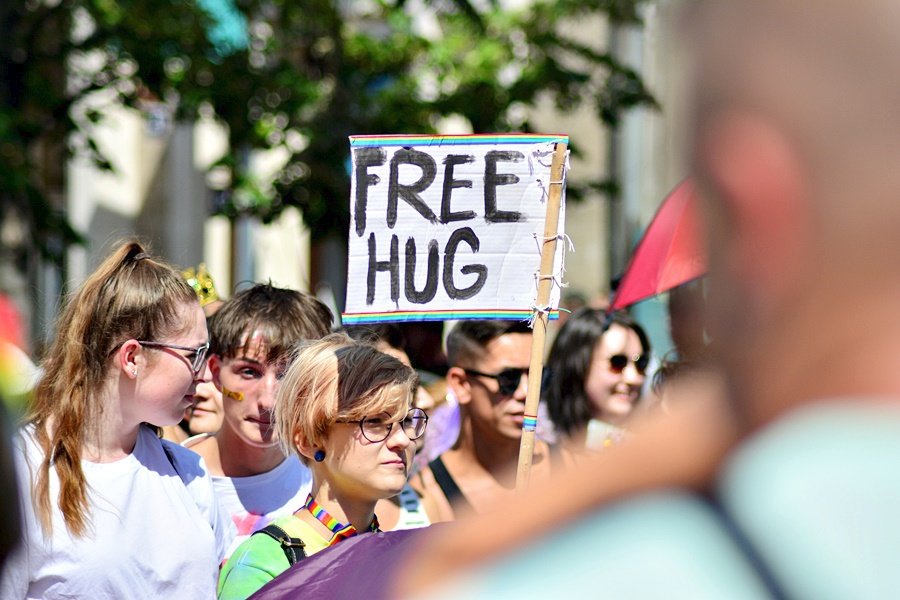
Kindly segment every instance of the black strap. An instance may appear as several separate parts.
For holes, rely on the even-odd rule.
[[[438,485],[444,494],[451,506],[471,509],[472,507],[450,474],[443,462],[440,455],[428,464],[432,472]]]
[[[261,533],[268,535],[280,543],[290,565],[292,565],[307,557],[305,550],[305,543],[299,538],[295,538],[288,535],[283,529],[274,524],[270,524],[265,527],[253,533],[253,535]]]
[[[704,498],[708,504],[718,516],[733,540],[751,565],[773,600],[784,600],[789,598],[761,554],[725,507],[716,496],[707,494]]]

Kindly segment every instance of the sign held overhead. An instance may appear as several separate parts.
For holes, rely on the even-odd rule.
[[[485,318],[530,319],[534,312],[550,180],[552,154],[557,143],[568,144],[568,136],[515,134],[509,135],[437,136],[351,136],[352,158],[348,282],[344,324],[404,321]],[[558,304],[559,288],[557,284],[545,309],[553,314]],[[563,246],[559,244],[554,259],[556,272],[561,271]]]

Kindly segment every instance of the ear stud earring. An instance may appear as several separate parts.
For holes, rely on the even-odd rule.
[[[324,461],[325,457],[325,453],[323,450],[319,449],[314,454],[314,459],[316,462],[320,462]]]

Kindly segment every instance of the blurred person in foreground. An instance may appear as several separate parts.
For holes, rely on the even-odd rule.
[[[591,477],[561,479],[505,506],[506,527],[492,527],[492,540],[476,539],[471,532],[488,521],[467,524],[418,550],[415,575],[404,583],[434,582],[451,567],[428,563],[428,556],[475,566],[429,597],[487,597],[500,590],[510,598],[599,593],[612,597],[759,598],[888,598],[900,596],[900,372],[895,365],[900,355],[900,248],[896,234],[900,225],[900,79],[895,76],[900,58],[900,5],[894,0],[716,0],[689,5],[685,39],[692,45],[692,166],[700,188],[710,260],[708,310],[711,355],[725,375],[727,405],[713,403],[686,421],[683,406],[668,420],[649,422],[645,434],[596,458]],[[612,499],[622,500],[599,511],[596,505]],[[554,506],[553,516],[542,515],[541,506]]]

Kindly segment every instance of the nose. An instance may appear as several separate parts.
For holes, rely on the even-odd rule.
[[[386,441],[389,448],[394,449],[404,450],[412,444],[412,441],[406,433],[401,423],[394,423]]]
[[[280,381],[275,373],[270,372],[265,375],[260,383],[262,387],[262,392],[260,393],[258,402],[263,407],[269,409],[273,408],[276,394]]]
[[[208,382],[212,381],[212,375],[211,370],[209,366],[209,361],[208,359],[204,361],[203,366],[198,373],[195,374],[194,378],[196,382]]]
[[[521,373],[519,384],[514,392],[513,397],[517,399],[525,399],[527,395],[528,383],[528,371],[526,370]]]
[[[632,362],[630,362],[623,371],[622,374],[624,381],[630,385],[637,386],[643,385],[645,379],[645,375],[638,371],[637,366]]]

